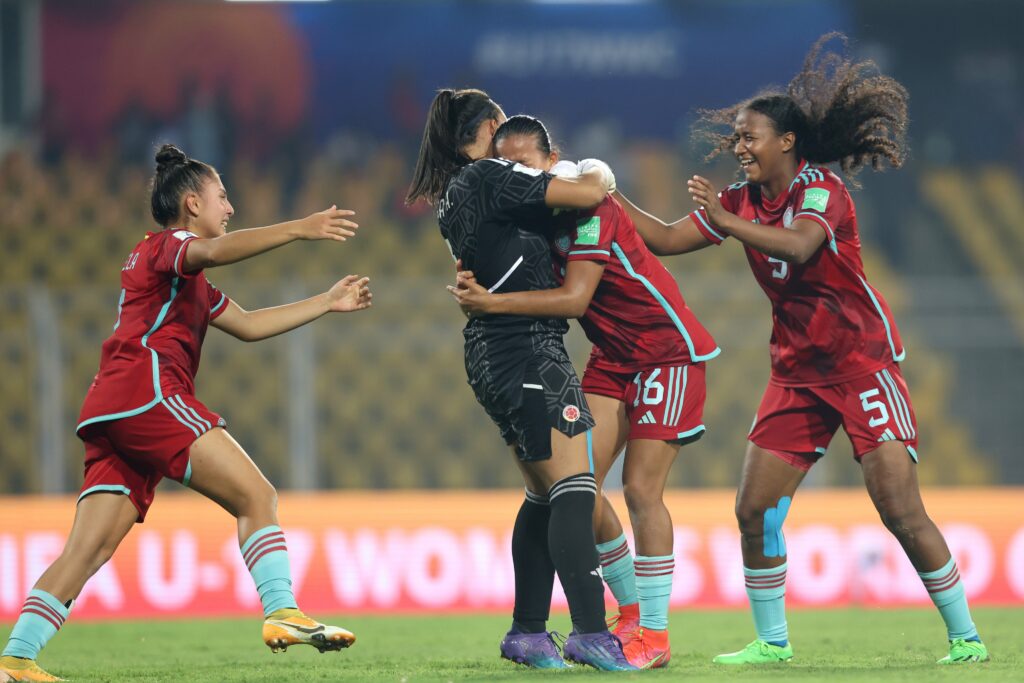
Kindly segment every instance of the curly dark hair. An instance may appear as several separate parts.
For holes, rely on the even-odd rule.
[[[854,175],[869,163],[874,170],[882,170],[884,160],[895,169],[901,166],[907,154],[908,94],[904,87],[894,79],[880,74],[873,60],[854,62],[842,54],[825,50],[826,44],[835,39],[841,40],[844,53],[848,42],[845,35],[834,31],[819,38],[808,53],[801,72],[791,81],[784,92],[778,89],[765,90],[745,101],[717,110],[701,109],[694,130],[694,139],[712,142],[713,148],[706,161],[732,149],[736,141],[736,135],[722,133],[721,126],[732,127],[739,112],[745,110],[756,111],[770,118],[778,134],[795,133],[797,154],[811,163],[826,164],[837,162],[844,173]]]

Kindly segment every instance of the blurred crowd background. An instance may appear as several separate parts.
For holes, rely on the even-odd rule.
[[[152,224],[147,186],[155,145],[168,140],[220,170],[236,211],[233,229],[267,224],[337,205],[357,211],[359,236],[345,244],[301,243],[206,275],[246,309],[275,305],[323,291],[348,272],[371,275],[375,298],[370,312],[326,318],[295,333],[250,346],[211,330],[198,380],[199,398],[227,418],[230,430],[279,488],[487,488],[519,485],[505,447],[464,381],[460,312],[444,289],[454,270],[429,207],[403,205],[428,105],[439,87],[482,87],[509,112],[543,117],[566,157],[602,157],[613,166],[624,194],[660,218],[676,219],[691,209],[684,178],[698,170],[724,185],[738,170],[730,159],[708,166],[689,138],[696,108],[727,105],[794,76],[815,38],[836,29],[850,36],[852,56],[871,58],[909,89],[911,100],[910,157],[903,170],[864,174],[855,193],[868,275],[894,308],[909,353],[904,365],[919,423],[922,482],[927,485],[1024,484],[1024,451],[1015,430],[1024,420],[1024,44],[1019,37],[1024,11],[1019,1],[691,0],[684,2],[347,1],[295,3],[253,2],[0,0],[0,493],[65,492],[81,485],[82,448],[73,433],[79,407],[115,318],[121,261]],[[770,309],[737,243],[665,260],[688,301],[724,350],[708,367],[707,436],[681,453],[670,482],[675,486],[733,486],[738,481],[746,434],[767,379]],[[860,474],[841,432],[807,481],[812,486],[860,485]],[[567,341],[581,371],[590,346],[575,327]]]

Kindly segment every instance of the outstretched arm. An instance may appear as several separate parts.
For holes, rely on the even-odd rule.
[[[248,312],[233,301],[229,301],[227,310],[211,322],[213,326],[243,341],[257,341],[284,333],[313,321],[330,312],[348,312],[361,310],[370,307],[372,298],[368,285],[369,278],[356,275],[348,275],[334,285],[329,291],[298,302]]]
[[[520,291],[494,294],[478,284],[470,271],[462,271],[458,273],[456,286],[447,286],[448,290],[468,315],[504,314],[551,318],[578,318],[584,315],[604,272],[604,264],[592,261],[580,260],[568,262],[563,284],[559,288],[528,291]]]
[[[797,219],[786,229],[763,225],[744,220],[723,207],[714,188],[707,179],[695,175],[688,183],[688,189],[694,201],[705,209],[712,226],[734,237],[753,249],[786,262],[802,264],[809,260],[826,241],[827,235],[818,223],[808,219]]]
[[[689,215],[672,223],[668,223],[640,209],[621,193],[616,192],[615,196],[623,206],[641,237],[654,254],[661,255],[672,255],[695,251],[713,244],[698,229]]]
[[[353,236],[358,225],[344,218],[354,215],[354,211],[332,208],[311,215],[303,219],[263,227],[233,231],[215,238],[206,239],[202,238],[191,240],[187,246],[183,260],[183,271],[195,272],[203,269],[237,262],[265,252],[299,239],[312,240],[328,239],[342,242]]]

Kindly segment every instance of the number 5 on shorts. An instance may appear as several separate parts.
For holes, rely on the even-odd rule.
[[[884,403],[881,400],[869,401],[870,398],[879,394],[879,389],[875,388],[859,394],[864,412],[870,415],[874,411],[879,411],[879,416],[872,416],[868,423],[872,427],[876,427],[885,424],[889,421],[889,414]]]

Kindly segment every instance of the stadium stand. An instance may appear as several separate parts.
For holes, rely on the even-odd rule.
[[[463,380],[461,336],[462,316],[443,289],[454,271],[430,213],[401,207],[400,197],[410,165],[397,149],[383,146],[361,167],[343,167],[325,157],[312,162],[301,182],[240,162],[223,172],[236,212],[234,227],[258,225],[324,208],[330,201],[358,211],[359,235],[344,245],[301,243],[207,275],[245,308],[273,305],[321,291],[350,271],[372,276],[375,306],[368,314],[320,320],[305,336],[287,336],[248,346],[211,330],[198,382],[198,395],[212,408],[223,412],[233,432],[278,486],[335,488],[490,487],[518,485],[504,448]],[[96,368],[100,345],[115,317],[119,264],[144,231],[150,229],[144,168],[119,166],[110,154],[93,163],[71,155],[49,169],[16,152],[0,162],[0,203],[5,207],[0,242],[6,256],[1,292],[6,314],[0,340],[1,492],[42,491],[36,465],[41,431],[28,402],[40,400],[34,365],[47,360],[36,357],[30,291],[51,297],[58,319],[62,387],[64,468],[68,488],[80,482],[81,446],[72,433],[80,402]],[[732,486],[738,478],[747,429],[767,377],[766,344],[770,329],[769,306],[750,275],[741,249],[729,246],[666,260],[692,307],[718,339],[725,353],[709,367],[708,435],[695,446],[684,450],[670,484]],[[927,484],[979,484],[995,482],[996,470],[975,444],[969,427],[949,405],[957,371],[952,356],[933,349],[904,328],[912,361],[905,366],[923,436],[921,478]],[[624,152],[624,176],[636,202],[663,217],[682,215],[689,207],[671,178],[682,176],[681,160],[673,151],[638,145]],[[960,176],[936,174],[925,179],[925,192],[942,208],[985,274],[998,279],[1000,259],[1020,258],[995,234],[979,247],[977,223],[963,224],[972,209],[948,186],[962,182]],[[861,476],[841,435],[811,480],[820,485],[856,484]],[[911,302],[898,276],[869,244],[865,249],[868,274],[893,305],[898,319]],[[994,170],[985,183],[994,212],[1010,217],[1021,210],[999,186],[1016,180]],[[573,358],[581,368],[590,347],[575,326],[568,339]],[[312,460],[310,473],[297,472],[293,450],[301,446]],[[1006,309],[1020,325],[1022,304],[1010,298]],[[295,384],[303,371],[312,379],[312,388]],[[296,439],[302,424],[312,433]]]

